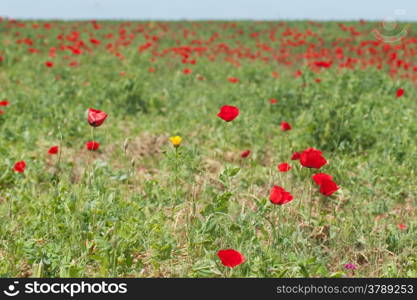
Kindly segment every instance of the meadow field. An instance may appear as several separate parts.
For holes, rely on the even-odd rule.
[[[417,95],[417,24],[401,24],[387,36],[380,24],[366,21],[356,22],[232,22],[86,21],[80,22],[11,20],[3,18],[0,23],[0,161],[0,277],[417,277]]]

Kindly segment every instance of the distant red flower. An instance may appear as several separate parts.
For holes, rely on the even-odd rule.
[[[86,143],[86,146],[89,151],[95,151],[99,149],[100,144],[98,142],[94,141],[90,141]]]
[[[320,78],[316,78],[315,81],[316,83],[320,83],[321,81],[321,79]]]
[[[151,73],[155,72],[155,68],[151,67],[148,69],[149,74],[150,73]]]
[[[291,155],[291,160],[299,160],[301,156],[302,155],[298,152],[294,152],[292,156]]]
[[[396,226],[401,230],[403,230],[407,229],[407,226],[404,224],[401,223]]]
[[[327,163],[326,159],[322,156],[322,152],[314,148],[309,148],[307,149],[301,153],[300,158],[300,162],[304,167],[320,169],[323,165],[327,164]]]
[[[0,115],[3,115],[4,113],[4,111],[2,110],[0,110]]]
[[[54,63],[50,61],[46,61],[48,62],[45,62],[45,66],[49,68],[53,67],[54,65]]]
[[[230,77],[228,78],[229,82],[233,83],[237,83],[239,81],[238,78],[234,77]]]
[[[291,168],[291,166],[287,163],[282,163],[278,165],[278,170],[281,172],[288,172]]]
[[[59,147],[57,146],[52,146],[48,151],[49,154],[53,155],[58,153],[59,151]]]
[[[279,101],[273,98],[271,98],[270,100],[269,98],[269,102],[272,104],[275,104]]]
[[[228,267],[233,268],[245,262],[245,258],[244,255],[237,251],[233,249],[225,249],[227,250],[222,250],[218,251],[217,255],[221,261],[224,266]]]
[[[339,189],[339,188],[336,183],[332,180],[327,179],[323,179],[322,181],[321,179],[320,189],[320,193],[324,195],[325,196],[329,196],[331,195]]]
[[[312,176],[313,181],[317,184],[315,185],[321,185],[322,181],[325,180],[333,180],[333,178],[332,176],[325,173],[317,173]]]
[[[88,113],[88,122],[91,126],[96,127],[97,127],[103,124],[108,115],[105,112],[91,108],[89,108]]]
[[[293,200],[293,196],[283,188],[279,186],[275,186],[271,189],[270,194],[270,200],[273,204],[282,205],[287,203]]]
[[[10,104],[8,100],[5,99],[5,100],[0,101],[0,105],[1,107],[5,107],[9,105]]]
[[[186,74],[187,75],[192,73],[192,70],[187,68],[185,69],[183,69],[183,74]]]
[[[319,61],[315,62],[315,65],[318,67],[327,68],[331,67],[332,63],[331,61]]]
[[[277,78],[279,77],[279,73],[274,71],[271,73],[271,75],[272,77]]]
[[[216,115],[219,117],[224,120],[224,121],[229,122],[235,119],[239,114],[239,110],[238,108],[234,106],[225,105],[221,107],[220,112]]]
[[[243,151],[241,154],[241,158],[246,158],[250,155],[251,151],[252,150],[245,150],[247,151]]]
[[[18,161],[20,162],[16,162],[14,166],[14,171],[16,172],[23,173],[25,170],[26,165],[25,161]]]
[[[402,97],[404,94],[404,89],[400,88],[399,88],[396,93],[397,98]]]
[[[90,38],[90,42],[93,44],[98,45],[101,43],[100,40],[98,40],[93,38],[91,40]]]
[[[283,131],[287,131],[292,129],[291,125],[288,123],[283,121],[282,123],[281,121],[281,130]]]

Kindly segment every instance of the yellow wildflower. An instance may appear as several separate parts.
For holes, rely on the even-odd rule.
[[[182,139],[180,136],[173,136],[175,137],[171,137],[170,140],[173,146],[176,147],[180,146]]]

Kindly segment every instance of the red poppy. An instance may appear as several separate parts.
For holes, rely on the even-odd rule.
[[[301,153],[300,158],[300,162],[304,167],[320,169],[323,165],[327,164],[327,163],[326,159],[322,156],[322,152],[314,148],[308,148]]]
[[[317,173],[312,176],[312,178],[316,184],[317,185],[321,185],[322,181],[327,180],[333,180],[333,178],[332,176],[325,173]]]
[[[45,62],[45,66],[49,68],[53,67],[54,65],[54,63],[50,61],[46,61],[48,62]]]
[[[192,70],[187,68],[183,70],[183,74],[186,74],[187,75],[192,73]]]
[[[5,107],[9,105],[9,101],[5,99],[6,100],[0,101],[0,106]]]
[[[301,156],[302,155],[298,152],[294,152],[292,156],[291,155],[291,160],[299,160]]]
[[[104,122],[108,115],[105,112],[91,108],[89,108],[88,113],[88,122],[91,126],[96,127],[100,126]]]
[[[233,83],[237,83],[239,81],[238,78],[234,77],[230,77],[228,78],[229,82]]]
[[[327,68],[331,67],[332,63],[331,61],[319,61],[315,62],[315,65],[318,67]]]
[[[95,151],[99,149],[100,144],[98,142],[94,141],[90,141],[86,143],[86,146],[89,151]]]
[[[222,250],[218,251],[217,255],[221,261],[224,266],[228,267],[233,268],[245,262],[245,258],[244,255],[237,251],[233,249],[225,249],[227,250]]]
[[[16,172],[23,173],[25,170],[26,165],[25,161],[18,161],[20,162],[16,162],[14,166],[14,171]]]
[[[291,166],[287,163],[282,163],[278,165],[278,170],[281,172],[288,172],[291,168]]]
[[[336,183],[333,180],[325,179],[321,181],[320,188],[320,193],[326,196],[330,196],[331,195],[339,189],[339,188]]]
[[[293,196],[283,188],[279,186],[275,186],[271,189],[270,194],[270,200],[273,204],[282,205],[287,203],[293,200]]]
[[[229,122],[235,119],[239,114],[239,110],[238,108],[234,106],[225,105],[221,107],[220,112],[216,115],[219,117],[224,120],[224,121]]]
[[[406,228],[408,227],[404,224],[401,223],[397,225],[398,228],[402,230],[408,229]]]
[[[281,121],[281,130],[283,131],[287,131],[292,129],[291,125],[288,123],[283,121],[282,123]]]
[[[58,153],[59,149],[59,147],[57,146],[52,146],[48,151],[49,154],[53,155]]]
[[[4,113],[4,111],[2,110],[0,110],[0,115],[3,115]]]
[[[247,151],[243,151],[241,154],[241,158],[246,158],[250,155],[251,151],[249,150],[245,150]]]
[[[398,98],[404,95],[404,90],[405,89],[399,88],[396,93],[397,98]]]
[[[90,38],[90,42],[93,44],[98,45],[101,43],[100,40],[94,39],[95,38],[91,39]]]
[[[272,104],[275,104],[279,101],[273,98],[271,98],[270,100],[269,98],[269,102]]]

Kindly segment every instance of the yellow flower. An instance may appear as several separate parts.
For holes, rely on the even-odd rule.
[[[176,147],[180,146],[182,139],[180,136],[173,136],[175,137],[171,137],[170,140],[173,146]]]

